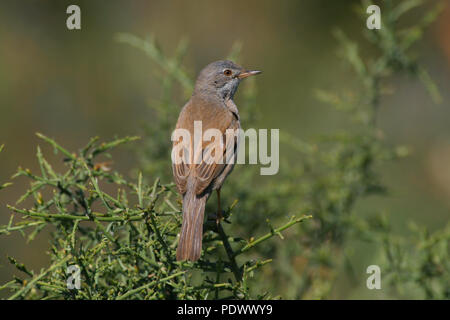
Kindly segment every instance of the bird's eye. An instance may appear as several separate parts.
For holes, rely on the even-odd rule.
[[[225,69],[223,73],[225,74],[223,75],[230,76],[232,75],[232,71],[229,69]]]

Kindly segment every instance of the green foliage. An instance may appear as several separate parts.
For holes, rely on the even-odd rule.
[[[250,298],[246,282],[255,270],[271,261],[246,260],[242,265],[236,261],[237,257],[286,229],[309,217],[292,218],[284,225],[255,240],[247,241],[227,235],[221,225],[217,227],[214,218],[206,224],[204,255],[198,263],[176,262],[175,251],[178,240],[177,234],[181,225],[181,214],[173,184],[162,184],[158,178],[150,185],[143,183],[141,174],[136,182],[127,181],[117,172],[111,171],[105,162],[98,162],[98,158],[116,146],[137,139],[130,137],[99,144],[96,137],[77,153],[72,153],[41,133],[37,135],[52,145],[64,158],[68,171],[60,173],[55,171],[38,148],[37,157],[41,171],[38,175],[20,167],[15,177],[24,176],[32,180],[30,188],[17,202],[16,206],[31,197],[34,205],[29,209],[20,209],[15,206],[7,206],[14,212],[8,225],[0,226],[0,234],[8,234],[13,231],[20,231],[25,237],[25,230],[33,229],[27,236],[30,241],[44,228],[53,226],[50,254],[52,265],[36,274],[12,258],[8,258],[27,278],[16,278],[1,288],[14,290],[10,298],[43,299],[61,298],[72,299],[202,299],[214,297]],[[77,265],[81,270],[82,284],[80,290],[69,290],[66,285],[66,270],[71,265]],[[220,247],[225,247],[228,259],[220,259]],[[16,222],[15,214],[23,215],[23,219]],[[196,274],[201,271],[201,281],[196,281]],[[234,274],[235,280],[230,279],[227,274]],[[225,216],[233,212],[231,207]]]
[[[448,300],[450,297],[450,225],[431,233],[426,228],[420,228],[413,223],[411,226],[411,235],[406,238],[400,238],[395,236],[390,230],[389,226],[383,225],[384,229],[379,236],[383,244],[384,272],[388,282],[393,288],[403,296],[410,298],[431,299],[444,299]]]
[[[41,168],[40,176],[19,168],[18,174],[32,179],[31,187],[20,201],[30,198],[34,201],[31,209],[10,208],[13,212],[9,225],[0,226],[0,235],[16,231],[33,230],[26,236],[32,240],[39,231],[48,226],[53,226],[51,255],[52,264],[36,274],[12,258],[10,260],[26,278],[17,277],[0,288],[13,290],[12,298],[142,299],[269,298],[279,294],[286,299],[333,298],[339,278],[351,273],[352,243],[362,240],[372,244],[383,258],[381,267],[392,285],[394,297],[449,298],[449,228],[431,234],[420,230],[406,238],[396,237],[385,219],[376,212],[369,220],[359,216],[355,206],[367,196],[386,196],[387,190],[380,178],[380,167],[386,162],[395,161],[408,154],[407,147],[387,147],[376,121],[382,98],[399,74],[406,73],[421,80],[435,102],[441,101],[437,87],[423,68],[412,58],[411,47],[437,15],[440,7],[424,14],[423,19],[409,27],[398,27],[403,15],[421,5],[423,1],[407,0],[399,3],[383,1],[382,30],[365,30],[365,39],[374,46],[368,57],[360,55],[360,45],[349,39],[341,29],[333,32],[340,43],[340,55],[353,69],[356,85],[341,94],[317,89],[317,98],[345,113],[353,123],[350,129],[307,142],[281,131],[281,159],[279,175],[268,178],[261,178],[257,166],[237,166],[222,190],[223,202],[229,206],[225,214],[225,221],[232,224],[217,227],[214,222],[213,200],[208,205],[202,258],[196,263],[176,262],[174,257],[181,220],[180,199],[171,183],[170,152],[170,137],[179,111],[193,89],[194,79],[181,62],[188,49],[187,41],[181,41],[174,56],[170,58],[159,48],[154,39],[144,40],[129,34],[118,34],[117,40],[143,51],[160,69],[161,96],[148,105],[154,114],[154,122],[144,128],[142,143],[136,151],[143,171],[132,181],[128,181],[97,158],[115,146],[133,139],[127,138],[103,144],[94,139],[77,154],[70,153],[53,140],[40,135],[64,156],[68,170],[63,173],[56,173],[38,149],[37,157]],[[258,128],[256,101],[257,91],[255,79],[248,79],[239,89],[238,103],[244,128]],[[82,290],[66,289],[66,268],[73,264],[80,266],[82,278]],[[229,56],[238,63],[242,45],[236,43]],[[312,215],[313,219],[304,224],[297,224],[310,216],[290,217],[291,213]],[[364,18],[369,1],[363,1],[358,9]],[[25,218],[15,223],[17,213]],[[276,235],[285,240],[272,239]]]

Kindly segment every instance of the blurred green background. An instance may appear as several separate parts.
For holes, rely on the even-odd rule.
[[[190,45],[184,63],[192,77],[207,63],[226,57],[235,42],[242,42],[242,62],[246,67],[262,69],[265,73],[257,79],[258,127],[277,128],[304,139],[335,131],[344,123],[341,115],[315,99],[313,91],[318,88],[337,90],[344,89],[355,79],[336,55],[337,44],[330,31],[337,25],[357,40],[365,24],[353,13],[353,6],[360,2],[351,0],[253,1],[76,1],[82,12],[82,30],[72,31],[66,29],[66,8],[75,1],[20,0],[0,2],[0,144],[5,144],[5,150],[0,156],[0,182],[8,181],[19,165],[35,171],[39,167],[35,158],[37,139],[35,132],[45,133],[71,150],[79,149],[90,137],[98,135],[104,139],[126,135],[140,135],[144,125],[151,125],[154,118],[148,103],[160,95],[161,85],[154,76],[162,71],[141,52],[113,40],[116,32],[128,32],[144,37],[153,34],[165,52],[171,55],[180,40],[187,37]],[[412,220],[433,230],[448,222],[450,201],[450,7],[448,5],[414,50],[420,57],[420,61],[438,85],[444,101],[441,105],[434,104],[419,81],[404,77],[396,83],[396,94],[383,100],[379,116],[379,125],[384,131],[387,145],[408,145],[412,151],[411,156],[382,168],[384,183],[389,187],[390,197],[367,199],[357,204],[362,216],[371,208],[384,209],[399,232],[406,229],[406,221]],[[44,252],[48,239],[43,232],[34,242],[27,245],[16,235],[0,238],[0,284],[9,280],[14,272],[5,257],[11,253],[30,267],[38,270],[49,258]],[[13,186],[0,193],[0,224],[7,223],[9,216],[5,204],[14,202],[25,190],[26,180],[16,179]],[[134,152],[115,153],[114,168],[126,174],[132,174],[131,168],[137,165]],[[375,294],[369,290],[351,291],[344,285],[336,295],[341,298],[372,298]],[[362,257],[361,265],[373,264],[369,256]],[[267,176],[262,178],[276,182],[276,176]],[[413,13],[406,16],[411,22],[416,18]],[[51,150],[45,146],[44,151],[49,155]],[[362,44],[361,51],[370,50]],[[239,107],[239,91],[236,98]]]

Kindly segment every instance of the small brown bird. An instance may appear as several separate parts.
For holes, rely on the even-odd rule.
[[[198,76],[192,96],[181,111],[177,122],[176,129],[184,129],[189,132],[191,141],[187,145],[189,156],[178,163],[173,162],[173,174],[178,190],[183,197],[183,220],[177,252],[177,260],[189,260],[194,261],[198,260],[201,254],[205,205],[213,190],[217,190],[218,200],[218,222],[220,222],[221,215],[220,200],[220,190],[224,181],[233,168],[235,161],[207,161],[202,157],[215,140],[201,142],[201,152],[194,152],[194,121],[201,121],[202,132],[212,129],[218,129],[227,145],[221,150],[225,160],[226,150],[232,150],[234,159],[237,157],[238,137],[234,135],[233,139],[225,139],[227,129],[240,130],[240,122],[238,110],[232,99],[241,80],[247,77],[261,73],[260,71],[248,71],[229,60],[213,62],[205,67]],[[173,144],[173,150],[183,140],[175,140]]]

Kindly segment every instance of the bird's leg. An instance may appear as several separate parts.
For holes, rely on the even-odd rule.
[[[220,189],[215,190],[217,191],[218,207],[218,211],[216,217],[216,224],[218,225],[223,217],[222,216],[220,201]]]

